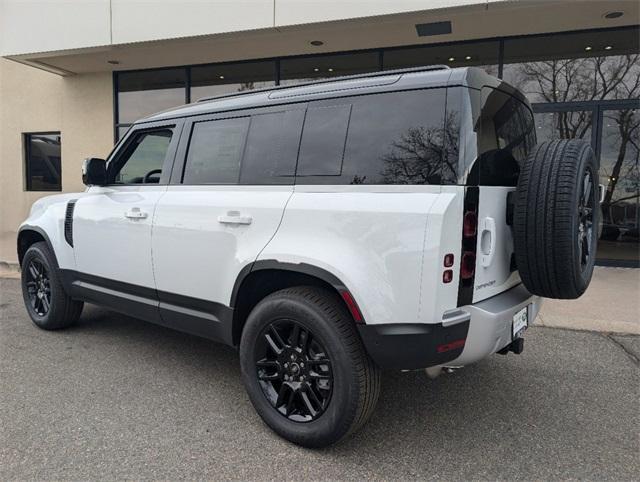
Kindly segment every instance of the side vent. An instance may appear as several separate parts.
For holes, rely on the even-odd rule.
[[[73,248],[73,216],[75,205],[77,201],[76,199],[69,201],[66,207],[64,226],[64,236],[67,243]]]

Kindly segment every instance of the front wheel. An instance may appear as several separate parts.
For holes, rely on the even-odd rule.
[[[25,254],[21,266],[21,280],[24,303],[31,320],[40,328],[48,330],[54,330],[68,327],[79,319],[83,306],[82,302],[70,298],[65,292],[58,275],[56,262],[46,243],[39,242],[32,245]]]
[[[243,332],[240,347],[240,357],[243,380],[251,401],[259,415],[274,431],[286,439],[300,445],[310,447],[323,447],[341,440],[364,424],[375,407],[380,387],[380,373],[366,353],[349,314],[337,296],[325,289],[314,287],[295,287],[273,293],[260,302],[250,314]]]

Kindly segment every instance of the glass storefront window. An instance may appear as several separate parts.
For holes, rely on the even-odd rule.
[[[531,102],[565,102],[637,98],[640,94],[640,84],[637,80],[640,73],[639,34],[638,29],[623,29],[615,31],[563,34],[540,37],[529,37],[505,40],[503,76],[505,80],[525,93]]]
[[[362,73],[379,71],[379,57],[377,52],[368,52],[364,53],[356,53],[283,59],[280,64],[280,85],[294,84],[310,80],[317,80],[340,76],[351,75]]]
[[[591,143],[593,115],[591,110],[575,110],[571,111],[547,112],[537,112],[534,116],[535,120],[536,132],[538,142],[559,139],[584,139]]]
[[[248,62],[242,63],[199,66],[191,68],[191,102],[195,101],[204,97],[208,97],[230,93],[269,87],[275,85],[275,77],[276,71],[275,62],[271,61],[263,62]]]
[[[463,43],[440,46],[426,46],[413,48],[386,50],[383,55],[383,65],[386,70],[441,64],[456,67],[474,66],[482,68],[490,74],[496,76],[498,75],[499,52],[499,41],[494,41],[485,42]]]
[[[121,73],[117,75],[118,85],[118,123],[130,123],[148,115],[184,104],[186,100],[186,69],[181,68],[177,69],[170,69],[134,72]]]
[[[639,235],[640,215],[638,204],[640,197],[640,168],[639,164],[640,142],[640,109],[630,109],[606,110],[602,112],[602,128],[600,166],[600,181],[607,189],[602,203],[603,227],[601,235],[598,254],[600,258],[638,261],[640,257]]]

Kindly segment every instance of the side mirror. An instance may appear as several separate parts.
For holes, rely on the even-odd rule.
[[[88,186],[102,186],[106,184],[106,161],[98,158],[88,158],[83,161],[82,168],[82,179],[84,184]]]

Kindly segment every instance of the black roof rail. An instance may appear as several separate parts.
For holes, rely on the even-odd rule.
[[[449,66],[442,64],[435,64],[426,66],[406,68],[383,71],[378,71],[352,75],[336,77],[312,81],[305,82],[293,85],[283,85],[223,94],[201,98],[196,101],[196,103],[204,102],[221,99],[251,94],[281,90],[320,84],[338,82],[348,80],[359,79],[382,76],[409,73],[443,70],[450,70]]]

